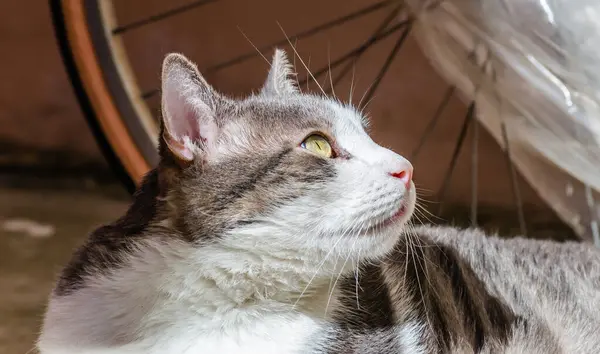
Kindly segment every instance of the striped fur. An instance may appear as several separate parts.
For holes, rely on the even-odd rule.
[[[145,178],[129,211],[122,218],[95,231],[67,264],[50,299],[38,346],[43,354],[182,353],[517,353],[598,353],[600,346],[596,333],[600,328],[600,256],[596,250],[580,244],[558,244],[520,240],[505,241],[470,230],[407,226],[416,198],[413,184],[408,187],[390,175],[407,166],[406,159],[374,143],[363,130],[364,119],[356,110],[331,99],[299,93],[291,81],[288,61],[279,50],[261,94],[237,101],[218,94],[202,79],[195,66],[179,55],[167,57],[163,73],[163,122],[160,147],[161,164]],[[327,159],[302,150],[301,141],[314,131],[329,136],[338,158]],[[403,206],[406,211],[400,218],[389,219]]]

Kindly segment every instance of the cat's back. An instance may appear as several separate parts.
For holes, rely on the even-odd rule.
[[[589,301],[597,301],[600,296],[600,250],[589,243],[569,242],[562,243],[521,238],[504,239],[494,236],[487,236],[478,230],[461,230],[453,228],[424,226],[417,229],[417,233],[439,247],[446,247],[454,251],[484,282],[490,289],[517,288],[526,290],[524,285],[530,284],[529,288],[536,288],[538,295],[550,296],[558,300],[570,297],[585,298]]]
[[[420,227],[416,232],[437,247],[455,252],[458,257],[467,264],[489,293],[503,303],[521,319],[520,324],[514,325],[512,339],[508,342],[540,348],[552,353],[600,353],[600,340],[597,335],[600,330],[600,250],[589,244],[572,242],[560,243],[519,238],[507,239],[484,235],[481,231],[434,227]]]

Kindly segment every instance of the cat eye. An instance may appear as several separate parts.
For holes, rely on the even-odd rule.
[[[326,138],[321,135],[317,134],[312,134],[305,139],[301,144],[301,147],[313,153],[323,157],[329,158],[333,157],[333,150],[330,143]]]

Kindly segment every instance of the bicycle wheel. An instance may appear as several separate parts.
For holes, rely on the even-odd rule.
[[[104,155],[128,190],[132,191],[143,176],[157,160],[155,144],[157,129],[145,105],[135,99],[136,84],[127,67],[127,62],[118,43],[107,41],[105,30],[112,20],[108,1],[62,1],[50,1],[56,35],[67,70],[80,104]],[[116,59],[120,55],[123,60]]]
[[[481,224],[487,216],[480,207],[491,200],[509,208],[517,225],[511,233],[527,234],[524,204],[545,204],[521,178],[511,162],[508,146],[502,150],[474,118],[475,105],[464,104],[455,90],[436,74],[423,55],[406,55],[406,51],[421,52],[411,34],[413,20],[403,1],[395,0],[371,1],[363,0],[288,2],[276,0],[244,1],[191,0],[122,2],[107,0],[54,0],[52,6],[55,29],[70,76],[84,111],[108,159],[131,190],[158,160],[156,148],[160,107],[159,90],[159,66],[167,52],[183,52],[195,61],[204,75],[221,91],[242,95],[247,94],[260,84],[267,66],[262,59],[276,46],[285,48],[291,55],[297,48],[308,68],[299,70],[299,85],[305,90],[316,89],[315,78],[327,92],[351,101],[354,92],[364,92],[358,105],[368,106],[374,117],[381,117],[378,140],[390,145],[413,161],[434,156],[446,161],[418,178],[434,190],[438,203],[431,209],[437,215],[445,216],[453,196],[470,193],[471,204],[467,219],[473,225]],[[504,180],[488,190],[493,196],[489,198],[479,192],[480,182],[497,178],[496,168],[489,166],[488,160],[506,161]],[[384,127],[394,119],[386,119],[397,110],[407,115],[426,119],[402,119],[402,126]],[[409,144],[399,144],[397,134],[399,129],[415,131]],[[436,141],[436,151],[432,153],[425,142]],[[453,126],[445,126],[450,117],[457,117]],[[470,183],[450,187],[451,183],[458,180]],[[478,159],[478,155],[491,154],[492,158]],[[464,144],[470,138],[473,144]]]

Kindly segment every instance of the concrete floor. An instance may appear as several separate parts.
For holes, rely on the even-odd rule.
[[[72,251],[85,237],[94,228],[121,215],[126,208],[129,201],[124,193],[108,193],[98,190],[76,190],[60,189],[56,190],[21,188],[0,188],[0,354],[22,354],[31,351],[38,333],[45,306],[46,299],[53,286],[54,280],[61,268],[67,261]]]

